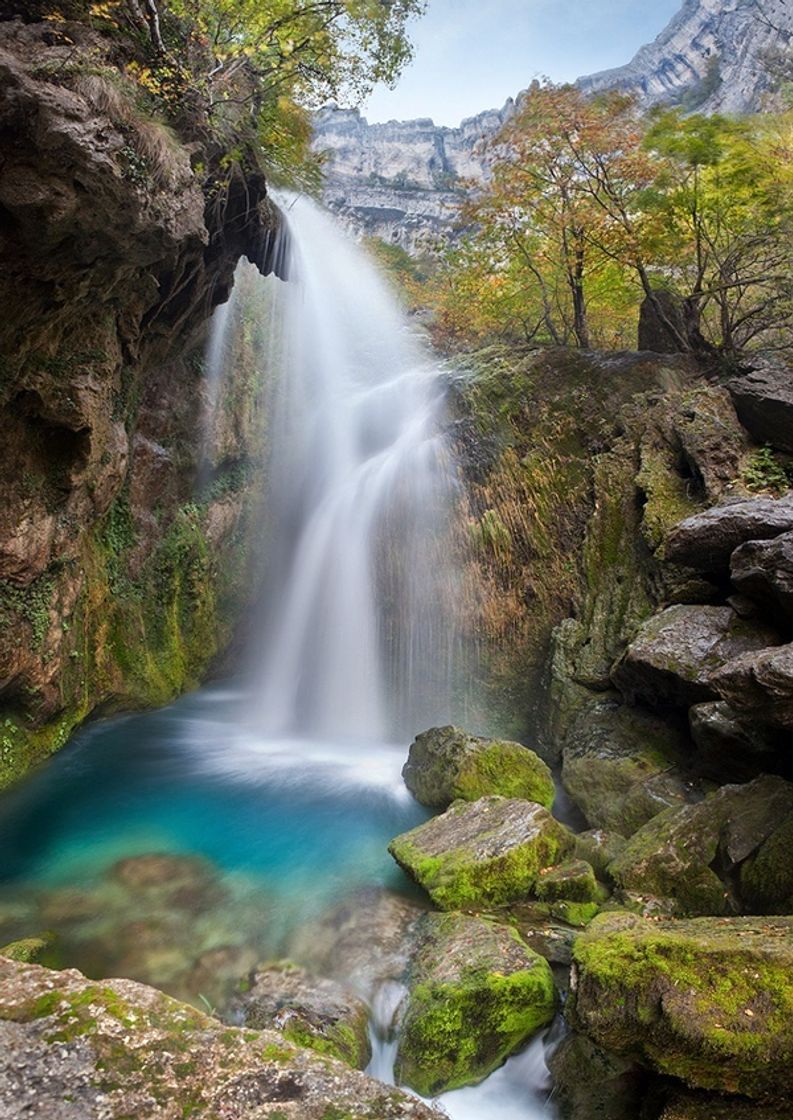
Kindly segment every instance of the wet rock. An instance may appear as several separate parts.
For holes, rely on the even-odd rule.
[[[574,945],[573,997],[566,1011],[573,1025],[606,1051],[640,1056],[651,1068],[696,1087],[775,1101],[791,1097],[790,1063],[793,1045],[793,918],[747,918],[652,921],[627,914],[600,915]]]
[[[761,845],[755,854],[744,863],[740,870],[740,892],[749,912],[780,914],[790,914],[793,910],[793,823],[793,814],[791,812]]]
[[[747,653],[728,662],[712,675],[711,682],[714,689],[742,718],[755,720],[761,725],[787,732],[793,730],[793,643],[753,653]]]
[[[357,992],[367,1001],[371,1001],[377,989],[386,983],[400,981],[404,976],[415,941],[418,921],[426,909],[401,895],[379,888],[368,888],[356,892],[314,921],[303,924],[289,943],[289,955],[315,973],[353,984]]]
[[[554,1017],[556,1001],[552,974],[547,961],[527,947],[513,929],[462,914],[428,915],[422,920],[421,943],[411,966],[410,986],[401,1029],[395,1068],[396,1082],[410,1086],[426,1097],[480,1081]]]
[[[91,982],[76,971],[58,972],[0,959],[0,1117],[17,1117],[22,1106],[31,1120],[79,1120],[92,1116],[115,1120],[136,1116],[154,1120],[173,1120],[174,1116],[217,1117],[232,1120],[282,1116],[295,1120],[327,1120],[331,1116],[385,1120],[430,1120],[438,1114],[416,1099],[373,1080],[326,1055],[295,1046],[273,1031],[256,1032],[232,1028],[151,988],[126,980]]]
[[[598,701],[584,707],[573,722],[567,736],[563,756],[562,783],[591,826],[629,835],[665,808],[686,803],[692,798],[692,790],[682,773],[682,766],[689,749],[687,739],[674,724],[651,713],[606,701]]]
[[[367,1030],[369,1014],[366,1005],[346,988],[334,981],[314,976],[287,960],[259,967],[251,976],[248,990],[234,999],[229,1009],[228,1017],[254,1029],[275,1029],[291,1042],[334,1057],[357,1069],[364,1069],[372,1056]]]
[[[695,763],[698,774],[721,783],[748,781],[763,771],[774,770],[774,743],[755,725],[742,721],[729,705],[720,700],[696,705],[689,710],[689,719],[692,737],[697,748]]]
[[[793,529],[793,494],[779,499],[764,497],[741,500],[709,509],[686,519],[674,527],[667,537],[664,546],[664,556],[667,561],[693,568],[700,572],[727,573],[732,552],[745,542],[770,539]]]
[[[553,917],[550,913],[547,905],[533,901],[512,904],[508,907],[495,912],[499,920],[516,928],[524,942],[533,950],[541,955],[551,964],[567,966],[570,964],[572,946],[576,933],[570,926]]]
[[[581,1034],[571,1033],[564,1038],[548,1059],[554,1085],[553,1099],[562,1120],[637,1120],[644,1096],[647,1073],[631,1059],[608,1053]]]
[[[402,775],[408,788],[420,803],[436,809],[445,809],[455,800],[473,801],[481,797],[494,794],[533,801],[550,808],[554,798],[554,782],[549,768],[534,752],[518,743],[475,736],[452,726],[431,729],[418,736],[412,745]]]
[[[150,896],[158,896],[169,909],[180,909],[195,912],[207,909],[219,903],[223,893],[216,869],[207,861],[200,857],[165,853],[152,853],[121,860],[112,866],[108,874],[110,879],[126,888],[131,893]]]
[[[733,552],[730,564],[732,582],[744,595],[760,603],[773,618],[781,616],[790,624],[793,620],[793,531],[766,541],[750,541],[742,545]]]
[[[759,356],[753,360],[755,368],[729,382],[727,386],[741,422],[759,444],[767,443],[780,450],[793,452],[793,369],[779,357]]]
[[[790,1120],[793,1113],[790,1106],[767,1102],[759,1103],[744,1098],[704,1092],[690,1092],[678,1090],[668,1095],[656,1120]]]
[[[628,842],[608,868],[615,883],[624,890],[674,901],[678,914],[724,914],[730,907],[727,887],[713,868],[716,860],[725,874],[756,851],[793,810],[793,784],[773,776],[765,776],[745,785],[725,786],[699,804],[667,810],[642,827]]]
[[[542,868],[555,864],[573,849],[573,837],[567,828],[556,821],[544,807],[531,802],[492,796],[471,803],[457,802],[442,815],[392,840],[388,849],[399,865],[427,891],[438,906],[445,910],[474,908],[527,898]]]
[[[618,833],[601,829],[593,829],[575,835],[575,855],[591,864],[598,879],[604,879],[608,877],[608,866],[624,848],[627,842],[625,837]]]
[[[669,704],[683,707],[718,698],[710,681],[713,673],[727,662],[744,653],[757,651],[779,644],[780,640],[776,632],[768,627],[739,617],[729,606],[676,605],[663,610],[645,623],[612,672],[613,682],[631,702],[644,702],[652,705]]]

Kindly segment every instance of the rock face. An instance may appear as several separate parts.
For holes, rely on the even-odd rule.
[[[448,726],[429,730],[418,736],[412,745],[402,775],[408,788],[421,804],[437,809],[445,809],[455,800],[473,801],[481,797],[493,794],[532,801],[550,808],[556,793],[550,769],[534,752],[518,743],[473,736],[455,727]]]
[[[730,908],[729,873],[761,847],[793,811],[793,785],[780,778],[768,776],[740,786],[725,786],[699,804],[667,810],[649,822],[633,836],[609,866],[609,872],[616,884],[625,890],[674,901],[677,911],[684,915],[721,914]],[[721,869],[724,882],[713,869],[715,865]]]
[[[430,915],[424,919],[421,940],[411,967],[411,979],[400,1036],[395,1068],[397,1083],[409,1085],[426,1097],[482,1080],[554,1016],[556,1000],[552,973],[546,961],[526,946],[514,929],[460,914]]]
[[[438,1113],[413,1098],[373,1080],[324,1055],[296,1047],[274,1031],[253,1032],[231,1028],[148,987],[124,979],[94,983],[75,971],[59,972],[0,959],[0,1115],[4,1120],[19,1116],[21,1106],[32,1120],[118,1120],[135,1115],[156,1120],[176,1120],[188,1113],[196,1117],[222,1116],[231,1120],[249,1120],[253,1116],[326,1120],[331,1116],[385,1120],[431,1120]]]
[[[742,113],[760,110],[764,96],[773,85],[766,55],[776,49],[784,49],[793,28],[793,14],[785,0],[767,0],[760,9],[750,0],[685,0],[680,11],[652,44],[642,47],[628,65],[579,79],[577,85],[586,92],[617,88],[636,96],[642,106],[683,101],[686,107],[702,112]]]
[[[780,642],[778,634],[769,628],[741,618],[730,606],[699,606],[677,605],[666,609],[645,623],[612,674],[614,682],[626,697],[633,701],[640,699],[650,704],[670,704],[686,707],[717,697],[710,678],[724,663],[744,653],[763,650]]]
[[[729,382],[728,387],[741,422],[760,444],[766,443],[777,449],[789,452],[793,451],[793,369],[778,358],[761,357],[753,360],[754,369]]]
[[[490,796],[473,803],[456,803],[442,815],[393,840],[388,849],[400,866],[426,890],[437,905],[446,910],[472,908],[518,900],[528,896],[542,868],[558,863],[572,850],[573,835],[542,806],[526,801]]]
[[[760,724],[788,732],[793,728],[793,645],[789,644],[752,654],[744,654],[725,664],[712,677],[713,686],[721,697],[743,717],[755,720]]]
[[[97,707],[161,704],[200,679],[212,658],[229,643],[236,617],[247,601],[245,569],[231,554],[231,539],[251,532],[246,517],[262,434],[260,401],[241,368],[232,373],[224,391],[211,472],[216,487],[195,499],[206,400],[201,368],[203,332],[213,306],[228,296],[236,263],[244,253],[266,273],[278,266],[272,251],[278,219],[260,172],[250,166],[228,185],[227,205],[218,209],[206,203],[220,156],[200,121],[170,129],[140,113],[141,89],[123,67],[135,62],[136,36],[103,34],[85,22],[63,20],[54,31],[51,22],[0,22],[0,125],[5,139],[0,198],[4,218],[0,287],[4,313],[0,329],[0,477],[4,498],[0,519],[0,786],[66,740],[71,729]],[[176,579],[173,559],[178,553],[195,574],[190,581]]]
[[[458,129],[439,127],[428,119],[370,125],[356,110],[323,109],[314,115],[315,148],[328,154],[325,199],[328,205],[358,232],[379,237],[413,252],[428,251],[450,238],[464,194],[460,180],[482,180],[487,167],[481,148],[484,141],[494,134],[510,116],[514,104],[510,100],[502,111],[491,110],[463,122]]]
[[[371,1058],[371,1049],[367,1032],[369,1013],[365,1004],[339,984],[329,979],[313,976],[290,962],[281,962],[257,968],[250,978],[248,989],[233,1001],[228,1013],[231,1022],[241,1020],[245,1026],[257,1030],[271,1029],[277,1031],[290,1042],[331,1056],[357,1069],[364,1069]]]
[[[651,1068],[679,1079],[691,1086],[777,1102],[791,1098],[790,1059],[793,1052],[793,987],[793,919],[787,918],[671,921],[653,922],[630,915],[616,914],[599,916],[575,944],[573,998],[568,1012],[571,1022],[605,1050],[639,1055]]]
[[[771,617],[777,617],[781,614],[789,626],[793,621],[793,532],[789,532],[767,541],[749,541],[736,549],[731,558],[731,580],[738,590],[763,606]]]

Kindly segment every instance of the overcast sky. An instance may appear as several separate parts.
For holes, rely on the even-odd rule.
[[[427,13],[414,27],[415,58],[393,91],[378,87],[362,110],[370,121],[431,117],[439,124],[455,126],[464,118],[489,108],[498,107],[537,77],[546,76],[559,82],[628,62],[639,46],[654,39],[681,5],[681,0],[429,0]]]

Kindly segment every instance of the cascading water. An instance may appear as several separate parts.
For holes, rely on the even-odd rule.
[[[268,734],[382,741],[399,733],[403,737],[450,716],[450,671],[455,630],[443,610],[450,601],[451,572],[442,559],[441,543],[452,479],[439,421],[442,404],[442,375],[410,330],[374,265],[319,208],[304,198],[281,199],[287,218],[290,283],[281,286],[282,331],[272,414],[268,509],[271,549],[267,562],[261,644],[255,652],[259,718]]]
[[[216,316],[209,353],[204,465],[196,496],[197,506],[220,493],[228,446],[226,398],[240,372],[267,385],[270,398],[255,417],[268,444],[268,483],[262,506],[261,611],[253,620],[248,678],[199,691],[163,711],[94,723],[30,779],[0,797],[0,945],[54,926],[66,960],[93,976],[122,975],[153,984],[184,1000],[221,1002],[257,960],[288,958],[356,985],[372,1006],[373,1075],[392,1079],[401,971],[382,972],[390,903],[409,908],[404,877],[386,853],[388,841],[426,818],[399,776],[413,734],[461,713],[452,701],[456,596],[448,523],[456,484],[443,436],[443,375],[410,328],[374,267],[316,206],[303,199],[282,199],[289,229],[289,283],[259,276],[252,266],[241,266],[233,306]],[[550,1120],[542,1038],[481,1084],[445,1095],[440,1104],[454,1120]],[[117,861],[162,860],[188,860],[189,873],[213,876],[211,890],[127,892]],[[349,922],[353,928],[351,959],[340,948]]]

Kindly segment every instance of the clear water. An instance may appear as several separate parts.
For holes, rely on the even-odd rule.
[[[413,913],[412,887],[386,853],[389,841],[427,816],[405,790],[400,773],[413,734],[452,717],[455,583],[443,538],[455,477],[441,432],[442,372],[413,335],[375,268],[317,207],[301,199],[285,199],[291,234],[290,284],[246,274],[244,314],[217,316],[210,341],[204,460],[212,462],[211,418],[222,389],[224,356],[233,352],[231,325],[252,318],[269,327],[272,343],[262,375],[269,388],[269,491],[263,504],[270,545],[262,558],[262,606],[242,686],[208,688],[159,712],[102,722],[85,729],[50,763],[0,799],[0,944],[48,928],[58,933],[62,961],[95,976],[123,975],[159,986],[179,997],[222,1007],[240,979],[260,960],[287,956],[321,972],[323,959],[333,974],[354,984],[372,1003],[375,1047],[371,1073],[390,1080],[394,1048],[386,1027],[399,997],[398,966],[378,977],[393,914]],[[482,1085],[446,1095],[442,1103],[453,1120],[532,1120],[547,1115],[543,1040],[538,1039]],[[353,954],[334,958],[341,924],[360,924]]]

